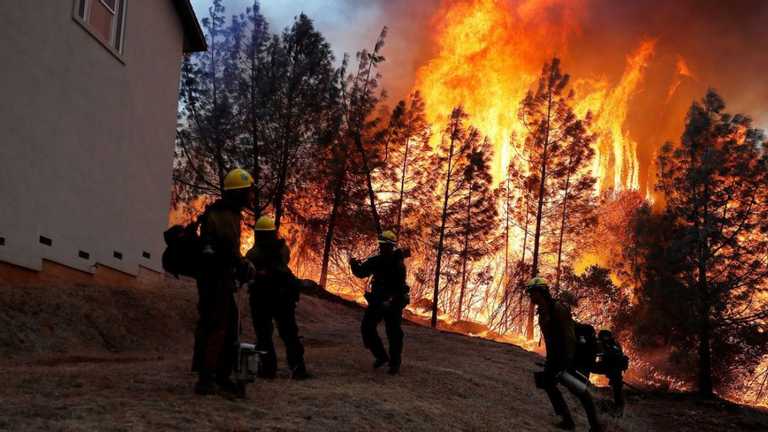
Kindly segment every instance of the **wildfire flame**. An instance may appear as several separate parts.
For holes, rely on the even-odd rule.
[[[471,122],[493,140],[496,152],[493,173],[496,180],[501,181],[511,158],[519,149],[515,142],[510,145],[513,136],[523,136],[524,128],[517,116],[518,104],[537,79],[542,65],[553,57],[567,54],[569,38],[579,33],[585,2],[580,0],[535,0],[513,1],[485,0],[443,1],[433,21],[434,33],[437,54],[418,70],[415,87],[421,91],[426,102],[428,120],[435,125],[444,124],[452,107],[462,104],[471,117]],[[577,93],[576,111],[583,115],[591,111],[594,116],[593,129],[600,137],[596,143],[596,156],[592,172],[598,179],[598,189],[635,189],[639,188],[639,165],[637,155],[637,142],[632,139],[625,125],[630,101],[643,79],[646,67],[654,52],[655,40],[643,40],[633,54],[627,58],[626,70],[618,82],[612,85],[606,78],[594,77],[579,78],[572,81]]]

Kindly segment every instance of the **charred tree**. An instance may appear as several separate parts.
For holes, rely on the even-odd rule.
[[[573,91],[568,88],[570,77],[561,71],[559,59],[555,58],[549,63],[545,64],[536,87],[528,93],[522,102],[518,114],[527,131],[523,146],[527,157],[529,181],[536,185],[532,195],[536,204],[532,216],[535,223],[532,237],[533,245],[531,276],[536,276],[542,273],[541,264],[541,248],[544,241],[544,225],[557,226],[556,219],[551,221],[551,216],[557,212],[555,208],[558,194],[563,188],[562,183],[570,182],[564,180],[575,174],[570,166],[576,161],[580,162],[579,166],[583,166],[589,154],[583,154],[590,142],[590,137],[586,132],[586,123],[576,115],[572,107],[574,96]],[[528,339],[533,339],[534,306],[529,304],[527,315],[526,334]],[[566,194],[563,209],[567,211],[572,194]],[[560,222],[563,227],[562,216],[567,215],[564,210],[560,215]],[[554,232],[550,227],[546,233]]]
[[[436,258],[432,304],[431,325],[434,329],[437,325],[438,306],[443,255],[445,251],[446,226],[449,215],[449,206],[455,173],[461,153],[459,148],[467,134],[464,123],[467,115],[460,106],[453,110],[446,129],[436,161],[439,167],[444,167],[444,180],[442,204],[440,223],[437,234],[438,238],[436,249]],[[449,136],[446,142],[445,135]]]

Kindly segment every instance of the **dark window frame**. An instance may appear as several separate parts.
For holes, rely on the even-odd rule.
[[[98,42],[120,62],[125,64],[124,54],[126,41],[125,40],[126,25],[128,6],[129,0],[115,0],[115,12],[102,0],[74,0],[72,18],[76,22],[93,38]],[[111,13],[113,13],[114,17],[112,24],[110,41],[105,41],[92,27],[86,20],[90,13],[90,8],[94,2],[98,2]]]

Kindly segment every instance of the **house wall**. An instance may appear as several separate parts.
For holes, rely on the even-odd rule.
[[[137,275],[140,267],[161,271],[162,233],[167,225],[170,196],[178,85],[183,41],[182,25],[171,1],[127,0],[124,50],[119,60],[73,19],[73,0],[0,1],[0,200],[0,261],[40,271],[44,259],[91,273],[103,265],[130,275]],[[40,235],[52,239],[51,247],[39,243]],[[79,250],[91,254],[88,259],[78,257]],[[145,251],[151,254],[150,260],[141,256]],[[115,258],[114,251],[122,253],[122,259]]]

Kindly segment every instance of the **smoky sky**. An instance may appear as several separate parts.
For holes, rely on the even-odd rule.
[[[585,8],[577,34],[571,36],[567,53],[562,53],[564,67],[575,77],[607,77],[614,80],[621,76],[628,55],[645,39],[656,39],[656,53],[648,71],[659,83],[651,83],[661,87],[669,84],[660,77],[671,76],[677,58],[684,58],[694,77],[680,88],[689,99],[700,96],[710,87],[717,89],[725,98],[732,110],[752,115],[760,126],[768,126],[768,59],[768,0],[585,0]],[[337,57],[372,46],[383,26],[390,28],[384,53],[388,60],[382,69],[384,83],[390,94],[390,104],[410,92],[417,68],[428,60],[434,51],[434,34],[441,24],[431,19],[443,3],[467,0],[261,0],[261,9],[275,33],[289,25],[298,13],[303,12],[310,16],[332,45]],[[254,2],[249,0],[224,0],[229,13],[239,12]],[[192,0],[200,18],[206,15],[210,0]],[[645,95],[647,100],[638,102],[652,107],[654,95]],[[552,8],[558,8],[558,0],[548,0]],[[518,4],[527,0],[498,0]]]

